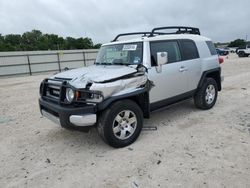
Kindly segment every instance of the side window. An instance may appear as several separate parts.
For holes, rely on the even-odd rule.
[[[182,57],[183,55],[182,59],[184,60],[188,60],[195,59],[199,58],[199,54],[195,43],[193,41],[189,40],[180,40],[181,47],[182,51]]]
[[[206,43],[208,47],[211,54],[212,55],[217,55],[217,52],[213,43],[211,42],[213,41],[206,41]]]
[[[179,48],[177,41],[155,41],[150,43],[151,53],[151,62],[152,66],[156,66],[157,64],[157,52],[167,52],[168,54],[168,63],[171,63],[176,62],[181,60],[181,56]]]

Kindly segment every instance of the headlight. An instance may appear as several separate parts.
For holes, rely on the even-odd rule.
[[[73,100],[75,96],[75,95],[74,91],[70,88],[67,88],[66,91],[66,98],[69,103],[71,103]]]
[[[103,101],[103,97],[101,95],[97,94],[91,94],[90,98],[85,100],[89,102],[99,103]]]

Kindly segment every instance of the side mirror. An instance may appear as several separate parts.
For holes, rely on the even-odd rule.
[[[162,71],[162,65],[166,64],[168,61],[168,53],[166,52],[157,52],[157,64],[156,71],[159,73],[163,72]]]

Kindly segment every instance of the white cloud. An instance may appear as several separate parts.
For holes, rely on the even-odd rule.
[[[247,33],[250,37],[250,24],[248,23],[250,15],[249,9],[250,5],[250,0],[244,0],[239,1],[229,0],[213,0],[207,1],[195,0],[183,1],[167,0],[138,0],[134,1],[130,0],[90,0],[86,1],[78,0],[12,0],[0,0],[0,33],[4,34],[15,33],[21,33],[34,29],[38,29],[45,33],[54,33],[63,36],[83,37],[87,36],[92,38],[96,42],[106,42],[112,40],[115,35],[122,32],[147,31],[158,26],[178,25],[195,26],[201,29],[202,34],[211,38],[215,41],[225,41],[232,40],[236,38],[244,38]]]

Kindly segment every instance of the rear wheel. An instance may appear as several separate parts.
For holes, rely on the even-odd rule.
[[[138,105],[134,102],[130,100],[122,100],[114,103],[99,115],[98,121],[97,125],[98,131],[100,135],[106,143],[113,147],[119,148],[120,147],[124,147],[131,144],[137,139],[141,132],[143,124],[143,116],[142,111]]]
[[[241,51],[238,53],[239,58],[240,57],[245,57],[245,52]]]
[[[198,91],[194,97],[194,102],[196,107],[204,110],[212,108],[215,104],[217,99],[218,89],[218,87],[216,81],[212,78],[205,78],[205,79],[202,86]]]

